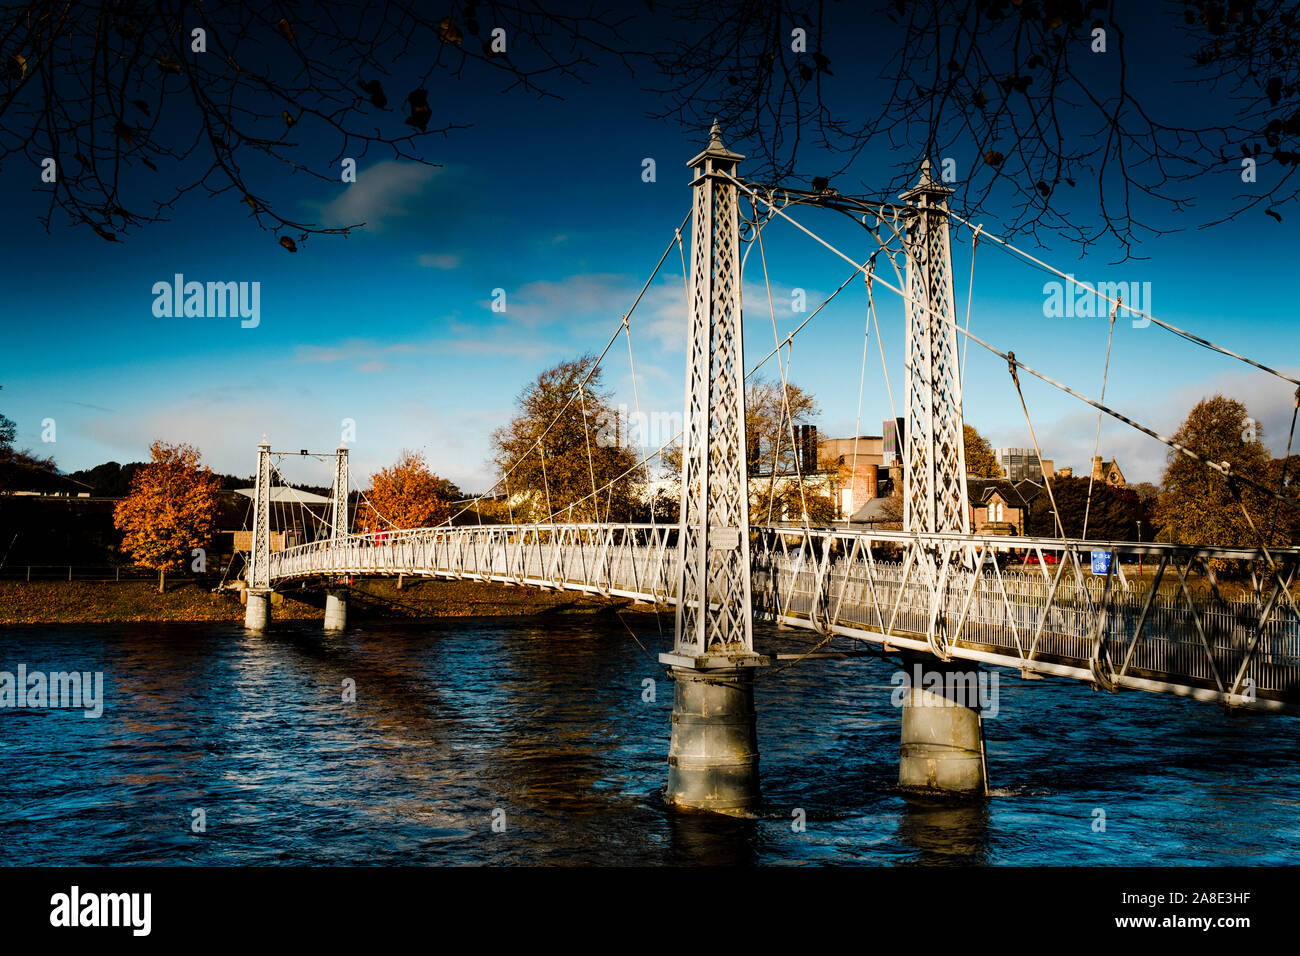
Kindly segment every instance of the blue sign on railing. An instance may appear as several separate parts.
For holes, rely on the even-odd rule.
[[[1110,569],[1111,555],[1111,551],[1105,551],[1093,550],[1091,553],[1091,571],[1095,574],[1108,574]]]

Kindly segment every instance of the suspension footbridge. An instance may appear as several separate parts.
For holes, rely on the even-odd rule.
[[[660,655],[676,683],[669,761],[668,800],[688,808],[744,813],[759,795],[752,675],[772,662],[754,643],[755,620],[802,628],[907,656],[944,677],[935,686],[913,687],[904,710],[899,784],[926,793],[975,793],[986,788],[979,704],[961,697],[962,678],[981,666],[1013,667],[1023,675],[1069,677],[1111,692],[1142,690],[1263,712],[1300,714],[1300,613],[1293,594],[1300,549],[1271,546],[1264,532],[1253,547],[1223,547],[973,534],[966,500],[959,334],[1005,360],[1023,407],[1020,372],[1031,374],[1228,477],[1231,488],[1247,484],[1293,508],[1281,489],[1263,488],[1104,405],[1054,380],[958,325],[954,303],[950,225],[989,235],[947,209],[950,192],[923,169],[919,183],[891,204],[767,187],[738,179],[740,156],[724,147],[716,124],[708,147],[693,160],[687,339],[687,374],[679,519],[674,523],[573,522],[573,507],[537,523],[479,524],[351,534],[347,448],[329,455],[335,464],[328,534],[314,542],[271,551],[269,506],[275,454],[265,440],[260,447],[246,578],[249,628],[266,627],[272,589],[307,579],[328,587],[327,627],[344,625],[347,579],[368,575],[466,579],[573,591],[670,607],[675,619],[673,650]],[[899,294],[905,306],[903,531],[829,529],[755,522],[750,517],[741,306],[742,246],[763,248],[759,206],[768,222],[780,217],[855,267],[851,275]],[[857,262],[789,215],[802,204],[876,218],[871,231],[895,272],[894,283],[876,271],[877,256]],[[1295,385],[1296,380],[1142,312],[1160,326]],[[1250,582],[1239,598],[1221,596],[1215,568],[1231,564]],[[745,235],[738,214],[744,196],[754,205],[756,222]],[[599,358],[624,334],[631,358],[630,309]],[[1156,568],[1150,577],[1125,573],[1138,559]],[[604,491],[592,478],[592,502]],[[568,402],[582,401],[582,382]],[[673,239],[685,255],[680,228]]]

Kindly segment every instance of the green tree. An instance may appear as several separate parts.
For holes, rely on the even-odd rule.
[[[510,494],[515,520],[538,520],[554,513],[561,520],[585,521],[628,520],[638,507],[640,486],[646,475],[636,450],[628,444],[617,413],[601,383],[601,370],[591,355],[546,369],[517,396],[518,413],[510,422],[492,433],[493,459],[501,479],[498,489]]]
[[[1087,517],[1086,537],[1093,540],[1116,541],[1135,541],[1137,537],[1137,523],[1140,519],[1148,529],[1143,538],[1150,538],[1147,507],[1134,489],[1116,488],[1101,482],[1092,482],[1090,507],[1089,505],[1089,478],[1072,476],[1051,479],[1051,488],[1066,538],[1085,537],[1085,513]],[[1052,511],[1052,500],[1044,490],[1032,503],[1026,529],[1030,536],[1056,537],[1058,533]]]
[[[1280,544],[1285,533],[1266,526],[1273,498],[1238,481],[1231,484],[1222,474],[1171,448],[1153,517],[1163,536],[1174,542],[1218,546],[1256,546],[1259,540],[1251,530],[1243,507],[1261,534],[1270,536],[1268,544]],[[1249,417],[1244,404],[1218,394],[1197,404],[1176,433],[1173,440],[1207,460],[1228,465],[1232,474],[1269,486],[1272,459],[1262,442],[1260,426]]]
[[[963,431],[966,474],[973,477],[994,479],[1006,477],[989,443],[971,424],[963,424]]]
[[[15,449],[13,444],[17,436],[17,424],[5,415],[0,414],[0,490],[12,488],[22,490],[24,485],[31,485],[34,472],[54,473],[58,470],[53,457],[42,457],[33,453],[30,448],[21,450]]]

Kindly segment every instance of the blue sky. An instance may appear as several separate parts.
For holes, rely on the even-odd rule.
[[[348,238],[315,237],[291,255],[253,226],[236,195],[182,200],[173,217],[114,244],[59,224],[47,235],[35,221],[45,198],[35,172],[5,168],[4,348],[0,355],[0,410],[19,424],[19,443],[54,456],[63,471],[146,458],[153,439],[193,442],[216,471],[250,474],[262,433],[279,449],[333,450],[344,418],[356,420],[353,472],[368,474],[407,448],[425,451],[433,469],[474,492],[491,485],[488,435],[511,416],[516,395],[543,367],[603,347],[690,206],[687,162],[708,136],[643,116],[654,105],[637,78],[611,67],[592,85],[561,84],[562,100],[536,100],[481,84],[438,99],[466,129],[429,141],[424,153],[439,169],[372,156],[359,158],[355,185],[271,174],[268,184],[285,210],[329,224],[368,223]],[[1115,248],[1101,246],[1080,260],[1077,248],[1049,236],[1017,243],[1086,281],[1149,281],[1154,315],[1293,373],[1300,371],[1300,338],[1294,321],[1296,238],[1293,213],[1280,226],[1256,211],[1237,223],[1150,239],[1140,249],[1146,259],[1112,266]],[[1196,401],[1218,390],[1240,398],[1263,424],[1265,440],[1280,453],[1293,400],[1287,384],[1175,338],[1157,327],[1136,329],[1122,319],[1116,326],[1107,401],[1147,425],[1171,433]],[[983,242],[977,251],[971,331],[1094,398],[1101,389],[1107,319],[1044,317],[1044,273]],[[797,338],[789,378],[814,392],[822,407],[822,435],[851,435],[857,420],[866,296],[856,281]],[[641,409],[668,415],[682,408],[685,318],[681,262],[675,249],[631,322]],[[804,288],[811,309],[847,276],[849,267],[788,225],[777,222],[764,235],[780,336],[806,316],[790,312],[790,289]],[[235,318],[156,318],[151,287],[177,273],[189,280],[261,282],[261,325],[245,330]],[[1004,362],[970,345],[965,415],[996,445],[1029,445],[1027,428]],[[1092,453],[1096,412],[1028,378],[1025,392],[1045,456],[1080,469]],[[1158,480],[1163,446],[1109,419],[1102,422],[1100,452],[1118,458],[1130,480]],[[752,362],[774,343],[757,250],[745,275],[746,348]],[[902,308],[893,293],[877,288],[882,339],[898,412],[902,413]],[[856,258],[873,251],[866,233],[835,213],[800,209],[793,216]],[[876,434],[891,408],[873,332],[866,363],[861,432]],[[617,403],[634,404],[626,344],[610,350],[605,376]],[[1242,188],[1228,173],[1219,194],[1196,197],[1201,208],[1185,216],[1159,212],[1161,228],[1194,227],[1208,206]],[[953,253],[958,317],[964,322],[970,259],[969,237],[956,236]],[[868,155],[838,187],[851,194],[902,153]],[[292,479],[327,484],[325,467],[287,472]],[[1093,217],[1092,193],[1083,182],[1074,215]],[[989,204],[975,219],[999,233],[999,209]],[[1186,107],[1183,94],[1171,87],[1165,103],[1172,112]],[[494,288],[506,289],[507,312],[489,308]],[[657,162],[657,182],[641,181],[646,156]],[[56,442],[40,441],[45,418],[56,420]]]

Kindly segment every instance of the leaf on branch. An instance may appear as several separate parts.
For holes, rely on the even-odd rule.
[[[1278,223],[1282,222],[1282,218],[1279,213],[1272,209],[1266,209],[1265,213],[1276,220]]]
[[[813,77],[814,74],[812,68],[805,64],[800,64],[799,71],[801,78],[806,82],[810,81]]]
[[[986,164],[994,167],[998,167],[1003,163],[1005,158],[1003,154],[995,150],[990,149],[984,154],[983,159]]]
[[[157,172],[158,168],[151,160],[146,157],[142,157],[142,162],[149,168],[153,171]]]
[[[260,203],[251,196],[245,195],[242,201],[249,205],[250,209],[255,212],[260,211],[261,207]]]
[[[114,124],[114,133],[121,139],[129,144],[133,142],[134,135],[134,130],[129,126],[119,120]]]
[[[26,60],[23,56],[16,54],[11,54],[6,61],[6,76],[15,80],[21,80],[25,75],[27,67]]]
[[[818,51],[813,53],[813,59],[819,72],[823,72],[829,75],[833,75],[833,72],[829,69],[830,61],[825,55]]]
[[[151,116],[151,112],[147,102],[139,99],[131,101],[133,105],[147,116]]]
[[[280,238],[279,242],[281,246],[291,253],[297,253],[297,246],[292,237],[284,236]]]
[[[376,80],[365,81],[360,84],[361,89],[368,94],[371,104],[380,109],[386,109],[388,101],[383,89],[381,81]]]
[[[437,33],[440,41],[444,43],[452,43],[457,45],[461,45],[463,40],[463,36],[459,28],[454,24],[450,18],[444,18],[439,24]]]
[[[277,29],[282,36],[288,41],[293,42],[297,39],[293,26],[287,19],[282,17],[277,23]]]
[[[178,75],[182,72],[180,64],[175,58],[170,55],[156,57],[156,61],[160,69],[165,73],[173,75]]]
[[[281,117],[287,128],[288,127],[292,127],[297,121],[289,114],[287,110],[282,110]]]
[[[416,89],[409,94],[407,100],[411,107],[411,115],[406,118],[405,122],[421,131],[425,131],[432,115],[432,111],[427,102],[427,91],[423,89]]]
[[[982,91],[977,91],[973,98],[974,103],[979,109],[983,110],[988,102],[988,96]]]
[[[97,225],[91,225],[95,233],[107,241],[113,242],[117,241],[117,236],[111,233]]]
[[[1051,190],[1046,182],[1041,180],[1035,185],[1041,195],[1046,199],[1050,194]]]
[[[1280,77],[1275,76],[1270,78],[1267,83],[1265,91],[1271,106],[1277,106],[1280,101],[1282,92],[1282,81]]]

